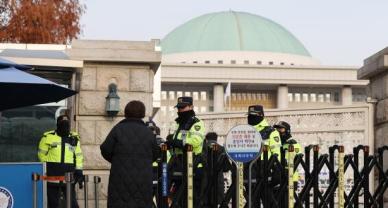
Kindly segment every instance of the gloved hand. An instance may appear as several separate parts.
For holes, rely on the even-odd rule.
[[[171,146],[177,148],[181,148],[182,149],[184,147],[183,142],[182,140],[175,139],[171,141]]]
[[[74,175],[74,179],[76,184],[77,183],[79,184],[79,188],[82,189],[83,187],[84,178],[83,171],[81,170],[75,170]]]

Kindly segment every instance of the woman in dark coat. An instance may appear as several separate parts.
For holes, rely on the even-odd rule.
[[[157,156],[158,148],[155,137],[150,129],[149,130],[142,120],[145,115],[145,105],[140,101],[130,101],[125,108],[125,119],[120,122],[111,130],[106,139],[100,147],[102,156],[111,164],[108,191],[108,208],[148,208],[152,207],[152,163]]]

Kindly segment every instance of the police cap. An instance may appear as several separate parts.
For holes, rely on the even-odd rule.
[[[249,106],[248,109],[248,114],[251,115],[260,115],[264,116],[264,110],[262,105],[251,105],[253,106]]]
[[[183,108],[190,105],[193,105],[193,98],[191,97],[179,97],[177,101],[177,105],[174,107],[179,108]]]
[[[286,123],[288,122],[282,121],[277,122],[274,126],[274,128],[284,128],[288,131],[292,130],[290,128],[290,124]]]

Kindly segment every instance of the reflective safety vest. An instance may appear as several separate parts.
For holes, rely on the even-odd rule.
[[[65,172],[71,172],[77,169],[83,170],[83,156],[80,143],[80,139],[79,135],[75,132],[70,132],[69,137],[61,137],[57,135],[55,131],[49,131],[44,133],[41,139],[39,144],[38,157],[41,162],[47,162],[47,175],[52,176],[63,176]]]
[[[269,159],[272,154],[277,154],[278,156],[279,161],[280,161],[281,151],[281,144],[280,135],[278,131],[274,128],[268,125],[267,119],[263,119],[260,123],[254,126],[255,129],[260,132],[263,141],[263,145],[268,145],[269,148],[268,153],[268,157]],[[264,156],[263,152],[262,154],[261,152],[261,160],[263,160]]]
[[[294,148],[295,154],[295,155],[299,154],[303,154],[302,152],[302,148],[300,144],[295,140],[294,139],[290,139],[282,146],[284,151],[285,151],[285,158],[288,162],[288,146],[292,144]],[[299,174],[298,170],[294,170],[293,180],[294,182],[298,182],[299,180]],[[287,166],[286,168],[288,168]]]
[[[183,145],[188,144],[192,145],[194,155],[198,155],[201,154],[202,150],[203,141],[205,136],[205,127],[203,121],[195,117],[193,117],[185,126],[181,126],[177,125],[177,129],[174,134],[174,139],[183,140]],[[182,149],[178,148],[173,148],[173,150],[172,154],[174,154],[178,155],[183,153]]]

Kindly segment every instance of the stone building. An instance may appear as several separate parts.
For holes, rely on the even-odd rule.
[[[364,64],[358,71],[358,79],[368,79],[370,82],[367,87],[367,94],[375,104],[375,117],[374,121],[375,143],[375,147],[381,147],[388,144],[388,47],[364,60]],[[388,154],[386,151],[384,154],[384,171],[388,168],[387,160],[388,162]],[[388,193],[386,192],[384,196],[385,206],[383,207],[388,207]]]
[[[3,44],[0,56],[21,64],[30,65],[34,67],[33,73],[69,87],[77,91],[77,95],[62,102],[11,110],[2,112],[0,127],[1,137],[1,148],[0,155],[1,161],[25,161],[37,161],[37,147],[40,137],[44,131],[55,128],[55,116],[60,113],[61,109],[65,109],[72,119],[73,128],[80,133],[82,148],[84,154],[84,173],[92,176],[97,175],[102,178],[100,194],[100,205],[106,208],[106,200],[109,170],[110,166],[101,156],[99,146],[116,123],[124,118],[124,107],[131,100],[142,100],[147,108],[146,116],[152,115],[153,109],[153,101],[154,75],[159,67],[161,58],[160,52],[155,49],[155,41],[134,42],[128,41],[107,41],[77,40],[72,42],[72,46],[49,45]],[[117,93],[120,98],[120,110],[116,116],[112,117],[108,116],[105,109],[108,92],[108,86],[113,83],[117,85]],[[90,206],[93,205],[94,192],[90,191]],[[78,198],[83,200],[83,193],[79,192]],[[90,190],[93,190],[93,186],[90,182]],[[11,141],[16,139],[17,143]]]
[[[368,82],[367,80],[357,80],[357,67],[347,66],[329,66],[320,64],[319,60],[313,57],[302,43],[290,32],[285,28],[272,20],[253,14],[243,12],[227,11],[206,14],[192,19],[174,29],[161,40],[162,58],[160,80],[161,78],[160,110],[156,117],[161,121],[165,133],[172,128],[172,123],[165,123],[166,120],[172,121],[175,114],[173,108],[177,98],[184,95],[193,96],[196,113],[213,113],[244,111],[252,104],[262,104],[267,109],[273,109],[318,108],[357,104],[365,104],[365,88]]]

